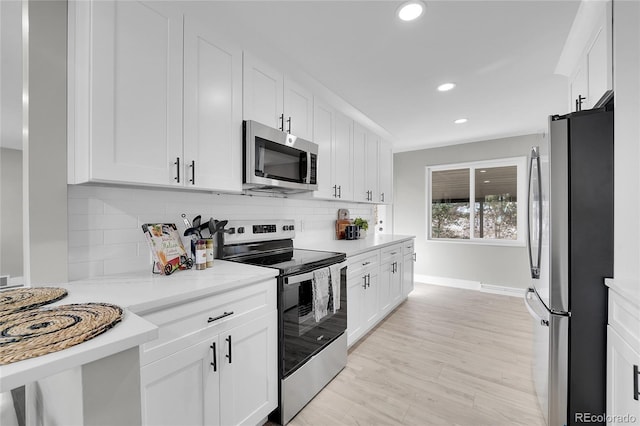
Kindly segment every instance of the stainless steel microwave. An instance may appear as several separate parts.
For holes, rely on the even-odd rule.
[[[295,192],[312,191],[317,189],[317,163],[318,145],[312,142],[264,125],[255,121],[248,120],[243,122],[243,137],[244,141],[243,152],[244,163],[243,172],[243,189],[281,192]]]

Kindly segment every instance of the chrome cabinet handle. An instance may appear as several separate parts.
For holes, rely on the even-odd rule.
[[[176,182],[180,183],[180,157],[176,157],[176,162],[174,162],[174,165],[176,165],[176,177],[173,179],[177,181]]]
[[[230,335],[225,339],[228,343],[228,354],[226,355],[226,359],[227,357],[230,365],[232,362],[232,344],[231,335]]]
[[[365,275],[362,277],[363,281],[363,288],[365,289],[367,288],[366,279],[366,275]]]
[[[338,186],[338,198],[341,198],[341,186]]]
[[[287,121],[288,125],[288,128],[287,133],[291,134],[291,116],[289,116]]]
[[[284,113],[280,115],[279,119],[281,120],[281,124],[279,128],[280,131],[284,131]]]
[[[333,187],[334,191],[333,195],[335,199],[336,197],[337,199],[337,185],[334,185]]]
[[[213,367],[213,371],[216,372],[217,370],[216,348],[216,343],[214,341],[210,347],[212,350],[212,360],[211,364]]]
[[[210,323],[221,319],[234,314],[234,311],[228,312],[225,311],[223,314],[216,317],[209,317],[208,319],[208,323]]]
[[[368,261],[363,263],[362,262],[362,266],[366,266],[372,263]]]
[[[384,192],[382,193],[381,194],[381,202],[384,202],[385,200]]]

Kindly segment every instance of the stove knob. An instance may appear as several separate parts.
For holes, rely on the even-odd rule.
[[[228,234],[235,234],[236,229],[232,227],[233,228],[229,228],[228,230]]]
[[[237,231],[239,235],[240,234],[243,234],[245,232],[245,228],[243,227],[238,227]]]
[[[290,231],[294,231],[295,227],[294,229],[294,225],[290,225],[289,228]]]
[[[285,225],[282,227],[283,232],[284,231],[288,231],[289,230],[289,226]]]

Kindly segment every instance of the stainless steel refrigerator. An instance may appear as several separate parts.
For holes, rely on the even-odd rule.
[[[547,144],[533,148],[530,156],[528,210],[528,242],[532,285],[525,296],[525,304],[533,319],[534,335],[534,357],[533,376],[539,403],[548,426],[579,425],[586,414],[598,415],[605,414],[607,294],[604,279],[613,275],[613,102],[606,107],[550,117]]]

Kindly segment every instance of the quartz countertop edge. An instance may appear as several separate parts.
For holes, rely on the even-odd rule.
[[[303,242],[297,245],[296,248],[306,249],[332,251],[346,253],[347,257],[354,256],[364,253],[368,251],[383,248],[395,244],[415,239],[414,235],[383,234],[368,236],[367,238],[354,240],[339,240],[312,242]]]
[[[275,279],[279,271],[275,269],[216,260],[213,268],[202,271],[194,269],[174,272],[171,276],[158,275],[143,271],[100,277],[60,284],[50,285],[67,289],[68,295],[50,306],[56,306],[77,303],[111,303],[124,308],[123,320],[106,332],[90,340],[60,351],[5,365],[0,366],[0,393],[69,369],[77,367],[143,344],[158,337],[158,327],[140,316],[152,311],[202,298],[269,279]]]
[[[121,322],[106,332],[90,340],[63,350],[17,362],[0,366],[0,392],[5,392],[23,385],[109,356],[133,348],[158,337],[158,330],[155,325],[128,311],[125,311]]]
[[[629,280],[610,278],[606,278],[605,283],[611,290],[617,292],[627,300],[635,305],[640,310],[640,281],[634,280]]]

